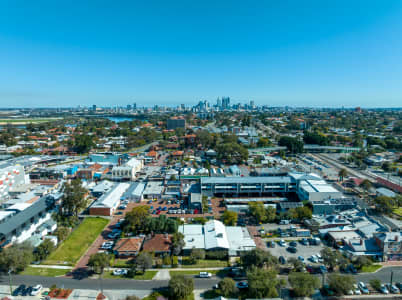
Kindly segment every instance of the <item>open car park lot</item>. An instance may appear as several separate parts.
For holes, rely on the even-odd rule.
[[[297,251],[296,253],[292,253],[287,250],[288,246],[289,246],[289,242],[286,242],[287,246],[283,247],[279,245],[279,241],[275,241],[275,246],[274,248],[268,247],[269,252],[273,255],[278,257],[281,256],[285,257],[287,261],[291,257],[297,258],[299,256],[303,256],[305,260],[303,261],[306,263],[310,263],[312,262],[307,259],[312,255],[314,255],[321,252],[320,251],[324,248],[324,245],[311,245],[307,246],[303,245],[298,241],[297,242]]]

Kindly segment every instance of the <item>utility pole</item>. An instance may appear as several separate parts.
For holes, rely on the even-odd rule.
[[[11,274],[12,270],[10,268],[8,272],[9,278],[9,282],[10,292],[10,296],[12,296],[12,291],[13,293],[12,287]]]
[[[390,285],[391,286],[392,286],[393,276],[393,271],[391,271]]]

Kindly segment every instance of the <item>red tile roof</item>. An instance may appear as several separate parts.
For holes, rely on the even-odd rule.
[[[145,251],[156,252],[166,252],[170,250],[171,242],[171,235],[159,234],[155,234],[152,238],[144,242],[143,246],[143,250]]]

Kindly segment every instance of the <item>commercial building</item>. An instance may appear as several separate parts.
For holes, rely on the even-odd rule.
[[[150,199],[154,200],[156,199],[158,200],[162,198],[163,190],[164,190],[164,186],[162,181],[148,181],[145,188],[143,192],[143,198],[146,199]]]
[[[145,188],[145,184],[141,182],[135,182],[131,184],[124,194],[123,193],[122,199],[127,200],[131,202],[138,202],[142,201],[143,197],[143,192]]]
[[[117,166],[113,167],[112,172],[112,179],[115,180],[135,180],[136,176],[136,173],[141,171],[144,166],[144,164],[143,160],[139,160],[135,158],[132,158],[124,164],[120,166]]]
[[[221,222],[216,220],[210,220],[205,225],[189,224],[179,226],[179,230],[184,236],[185,245],[183,249],[184,252],[189,252],[193,249],[203,249],[209,251],[222,251],[227,252],[228,255],[233,256],[238,256],[243,252],[252,250],[256,248],[256,245],[253,239],[249,233],[246,227],[226,226]]]
[[[103,195],[92,204],[89,210],[90,215],[112,216],[117,207],[119,206],[121,198],[124,193],[128,188],[131,185],[127,183],[119,183],[114,185],[114,187],[110,191]]]
[[[51,222],[51,211],[54,206],[54,203],[50,197],[43,197],[32,203],[21,203],[13,205],[5,209],[0,211],[0,248],[13,243],[21,243],[25,241],[35,234],[37,230],[42,234],[49,234],[49,230],[45,231],[39,229],[47,222],[49,222],[50,230],[55,230],[54,223]]]
[[[387,232],[383,233],[379,233],[374,235],[377,244],[383,252],[383,256],[384,260],[401,261],[402,261],[402,232]]]
[[[20,165],[11,165],[7,164],[0,165],[0,203],[8,198],[8,194],[10,190],[20,185],[24,184],[29,183],[29,177],[25,175],[24,167]]]

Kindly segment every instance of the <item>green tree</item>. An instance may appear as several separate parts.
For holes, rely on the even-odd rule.
[[[169,299],[178,300],[184,300],[188,299],[193,292],[194,288],[194,281],[192,278],[186,277],[183,275],[173,275],[169,281],[168,287],[170,296]]]
[[[149,206],[143,205],[142,206],[138,206],[133,208],[131,211],[126,214],[125,219],[125,220],[122,226],[124,232],[131,232],[135,234],[137,234],[141,233],[145,231],[145,225],[148,224],[147,219],[150,215],[149,210]]]
[[[91,255],[89,260],[88,262],[88,266],[90,266],[94,271],[94,272],[99,274],[102,275],[104,271],[104,269],[110,267],[111,256],[106,253],[96,253]]]
[[[33,248],[29,242],[25,242],[20,244],[14,244],[11,246],[2,250],[0,253],[0,270],[7,273],[10,269],[13,273],[18,272],[22,271],[32,262],[33,258]]]
[[[337,266],[338,262],[338,260],[340,257],[341,256],[339,252],[335,251],[328,247],[324,247],[321,251],[320,253],[324,262],[325,265],[331,269],[333,269]]]
[[[381,281],[378,279],[373,279],[369,281],[371,287],[375,290],[380,291],[381,287]]]
[[[306,206],[301,207],[293,208],[292,208],[288,210],[287,215],[290,219],[294,220],[298,220],[311,219],[312,217],[312,212],[310,208]]]
[[[344,168],[342,168],[339,172],[338,174],[340,182],[341,181],[343,181],[345,177],[349,176],[348,175],[348,173],[346,169]]]
[[[268,147],[272,144],[271,143],[268,138],[264,137],[262,137],[258,140],[257,145],[259,147]]]
[[[280,281],[278,280],[276,271],[272,269],[268,270],[256,267],[253,267],[247,271],[248,287],[248,291],[251,297],[256,298],[274,298],[278,297],[278,288],[280,288]]]
[[[62,226],[61,226],[59,227],[58,227],[55,233],[56,237],[57,235],[58,243],[60,243],[66,239],[70,233],[70,229],[66,227]]]
[[[148,269],[152,267],[152,258],[150,254],[146,252],[142,252],[136,257],[135,261],[137,266],[142,272],[143,273],[145,273],[146,269]]]
[[[56,249],[56,247],[53,242],[49,239],[44,239],[44,241],[35,249],[34,254],[35,260],[40,261],[44,260],[46,257]]]
[[[236,287],[236,284],[234,280],[228,277],[226,277],[218,283],[219,294],[220,294],[225,297],[229,297],[235,295],[238,291]]]
[[[354,289],[355,280],[352,276],[346,275],[342,275],[337,273],[333,273],[333,274],[328,275],[328,282],[330,289],[334,291],[336,295],[344,295],[348,293],[349,291]]]
[[[86,207],[87,203],[85,196],[88,192],[82,185],[81,179],[75,179],[70,182],[66,182],[63,186],[62,190],[63,194],[62,201],[62,207],[64,215],[70,216],[71,215],[78,217],[79,212]]]
[[[298,259],[294,257],[290,257],[288,260],[288,262],[291,266],[292,264],[293,269],[297,271],[297,272],[301,272],[304,268],[304,263]]]
[[[394,205],[394,199],[390,197],[384,196],[377,196],[374,200],[375,205],[375,209],[379,212],[385,214],[389,214],[393,211]]]
[[[287,147],[287,150],[293,154],[301,153],[303,152],[304,144],[299,138],[295,138],[288,136],[281,136],[278,142],[279,146],[283,146]]]
[[[300,297],[309,297],[313,295],[315,289],[319,288],[320,286],[320,282],[319,278],[308,273],[305,273],[295,272],[290,274],[288,278],[289,282],[293,289],[295,296]]]
[[[92,136],[81,134],[83,135],[78,135],[74,136],[74,148],[77,153],[80,154],[86,153],[92,149],[95,145],[94,140],[94,136]]]
[[[227,226],[235,226],[237,223],[238,218],[238,214],[236,212],[232,211],[230,211],[226,210],[222,215],[223,223]]]
[[[257,248],[250,251],[248,251],[242,255],[240,260],[242,265],[244,269],[249,269],[253,267],[262,268],[274,268],[278,266],[278,259],[267,251],[263,251],[262,249]]]
[[[172,251],[173,255],[179,255],[185,245],[184,236],[182,233],[178,232],[172,235],[171,242]]]
[[[276,219],[276,209],[274,207],[270,206],[266,208],[266,222],[270,223],[275,221]]]
[[[258,201],[259,202],[249,202],[248,207],[248,211],[250,215],[251,216],[252,216],[256,223],[262,223],[267,221],[267,215],[266,210],[263,203]]]
[[[363,189],[367,191],[371,189],[372,188],[372,184],[371,183],[368,179],[364,179],[360,185]]]
[[[190,256],[190,261],[192,264],[196,264],[198,260],[203,259],[205,259],[205,250],[201,249],[192,249]]]
[[[216,146],[217,158],[226,162],[229,164],[241,164],[248,160],[248,151],[246,148],[239,144],[230,142],[231,143],[227,143],[217,144]]]

